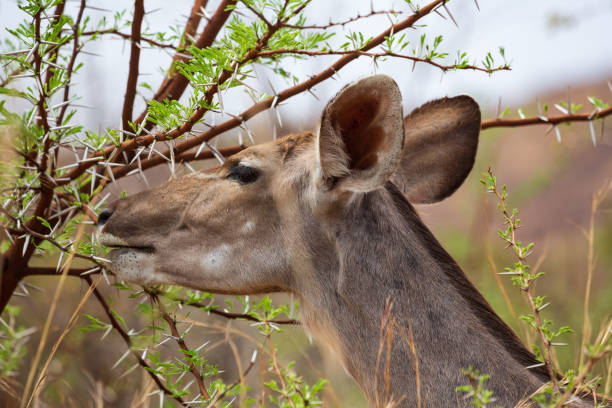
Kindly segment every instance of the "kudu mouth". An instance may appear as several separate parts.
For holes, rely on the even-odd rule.
[[[100,231],[98,233],[98,242],[103,245],[114,250],[132,250],[140,252],[151,253],[155,253],[155,248],[152,244],[137,243],[130,243],[123,239],[111,234]]]

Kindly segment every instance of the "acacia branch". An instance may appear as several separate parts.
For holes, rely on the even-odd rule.
[[[163,153],[147,159],[140,160],[140,165],[136,159],[132,164],[130,164],[120,167],[113,170],[113,177],[116,179],[123,177],[138,169],[142,171],[164,163],[168,161],[167,157],[170,157],[170,148]],[[215,158],[214,153],[210,150],[202,150],[199,155],[195,152],[186,152],[180,153],[176,152],[174,155],[175,162],[180,163],[189,162],[197,160],[205,160]],[[225,157],[230,156],[246,148],[247,146],[239,145],[231,147],[218,149],[218,152]]]
[[[189,44],[193,43],[197,29],[201,20],[202,14],[207,5],[208,0],[196,0],[192,8],[191,12],[184,29],[180,42],[179,49],[185,49]],[[174,59],[180,58],[180,55],[175,55]]]
[[[536,116],[524,118],[510,119],[502,119],[498,118],[485,121],[481,123],[481,129],[485,129],[499,127],[514,127],[534,125],[542,124],[557,125],[562,123],[591,121],[593,120],[602,119],[612,114],[612,107],[611,107],[588,114],[571,114],[551,116]]]
[[[15,76],[21,74],[24,70],[25,69],[21,66],[8,73],[7,77],[0,81],[0,87],[4,87],[10,83],[11,81],[15,79]]]
[[[259,113],[283,101],[301,93],[309,90],[321,82],[331,77],[349,63],[358,58],[360,52],[366,52],[383,43],[392,32],[396,33],[413,26],[416,22],[442,4],[446,0],[435,0],[417,11],[411,16],[392,26],[374,38],[359,51],[343,56],[326,69],[304,81],[292,87],[288,88],[274,96],[255,104],[245,111],[193,138],[183,141],[177,145],[177,151],[182,152],[191,149],[199,144],[240,125]],[[157,139],[175,138],[190,130],[193,125],[191,119],[180,127],[171,131],[158,135]]]
[[[53,20],[51,24],[56,25],[59,21],[60,18],[64,11],[65,6],[65,2],[61,0],[56,6],[54,12],[54,16]],[[55,47],[49,54],[48,59],[51,61],[55,61],[59,52],[59,47]],[[46,74],[45,83],[48,86],[52,76],[52,69],[48,69]]]
[[[124,131],[129,131],[130,127],[129,123],[132,119],[133,107],[136,91],[139,70],[140,48],[141,28],[144,15],[144,0],[135,0],[134,16],[132,24],[131,47],[129,66],[129,70],[122,114],[122,125]]]
[[[445,0],[436,0],[423,7],[410,16],[389,28],[374,38],[360,50],[343,56],[330,66],[324,70],[304,81],[279,93],[253,105],[248,109],[226,121],[213,127],[197,136],[177,143],[175,150],[177,154],[183,153],[220,134],[239,126],[244,122],[279,103],[308,90],[331,77],[348,64],[359,57],[359,52],[366,52],[383,43],[392,32],[397,33],[412,26],[423,17],[431,13],[436,8],[443,4]],[[118,152],[133,150],[140,146],[150,145],[154,141],[161,141],[174,139],[191,130],[196,123],[200,120],[205,112],[205,108],[199,108],[182,126],[166,132],[158,132],[132,138],[122,143],[118,147],[110,146],[91,155],[89,159],[100,157],[107,157]],[[56,180],[59,186],[68,184],[70,180],[77,178],[88,168],[96,164],[91,161],[83,161],[64,176],[65,180]],[[205,98],[211,98],[218,89],[218,84],[210,86]],[[245,57],[241,63],[245,63],[248,58],[256,58],[258,50],[252,50]],[[218,83],[221,83],[231,77],[230,71],[225,71]]]
[[[63,246],[55,240],[54,240],[50,234],[45,234],[41,233],[33,229],[27,224],[22,225],[23,231],[12,231],[15,233],[25,232],[25,235],[30,235],[38,240],[35,240],[36,243],[41,242],[46,240],[61,251],[68,253],[73,253],[73,256],[79,258],[87,260],[101,267],[103,266],[93,257],[74,252],[70,249],[70,245],[66,247]],[[8,211],[1,207],[0,208],[0,212],[14,221],[16,220]],[[25,273],[25,267],[21,273]]]
[[[222,0],[201,35],[193,45],[200,49],[208,47],[212,45],[215,39],[231,14],[233,10],[229,6],[235,5],[236,0]],[[176,100],[183,94],[189,82],[187,78],[177,71],[171,71],[177,61],[181,61],[185,62],[189,59],[183,55],[177,55],[173,59],[169,71],[171,76],[164,80],[158,90],[153,96],[153,100],[162,101],[166,99],[171,100]],[[205,7],[206,3],[198,0],[194,5],[191,12],[190,21],[194,21],[201,14],[201,8]],[[135,121],[136,124],[140,124],[145,120],[147,113],[146,108]],[[147,130],[151,128],[153,124],[148,122],[144,125]],[[191,34],[187,32],[187,26],[184,34]]]
[[[40,117],[38,124],[43,127],[44,134],[47,138],[44,145],[41,165],[38,169],[41,189],[38,195],[38,201],[32,218],[22,226],[27,229],[30,234],[42,234],[46,228],[41,220],[45,217],[52,203],[54,192],[53,187],[54,183],[46,173],[46,162],[51,141],[49,134],[50,128],[47,118],[45,85],[42,80],[41,29],[41,15],[43,11],[42,6],[34,16],[34,32],[35,42],[33,51],[34,65],[34,78],[38,85],[40,94],[36,104]],[[30,236],[26,235],[15,239],[11,246],[2,259],[3,263],[0,269],[2,272],[0,278],[0,313],[3,311],[14,291],[37,245],[41,242],[41,238],[30,239]]]
[[[136,359],[141,367],[142,366],[153,380],[159,389],[163,391],[167,395],[171,396],[182,406],[187,407],[187,406],[181,397],[173,395],[173,394],[161,381],[153,371],[154,371],[144,359],[132,349],[132,342],[130,337],[115,316],[109,304],[104,298],[97,288],[93,292],[109,319],[110,323],[123,339],[131,353]],[[90,277],[86,276],[84,278],[91,287],[92,281]]]
[[[122,32],[115,28],[111,28],[109,29],[84,31],[81,35],[84,36],[104,35],[108,34],[115,35],[127,40],[133,41],[133,36],[130,34]],[[177,46],[170,44],[163,43],[141,35],[140,41],[147,43],[155,47],[163,49],[172,49],[176,50],[179,48]]]
[[[357,16],[346,19],[346,20],[334,22],[330,20],[329,24],[321,25],[299,25],[285,24],[285,27],[289,28],[300,29],[306,29],[325,30],[334,27],[340,26],[344,27],[344,26],[357,21],[377,15],[387,15],[389,14],[398,15],[403,13],[401,11],[393,10],[387,10],[375,11],[373,10],[368,13],[363,15],[359,14]]]
[[[504,70],[510,70],[510,66],[504,65],[489,69],[472,65],[444,65],[436,62],[429,58],[423,58],[386,51],[377,53],[366,52],[359,50],[326,50],[316,51],[296,49],[275,49],[258,52],[258,57],[268,57],[278,55],[284,55],[288,54],[314,56],[339,55],[357,54],[360,56],[365,56],[375,58],[391,57],[410,60],[414,62],[420,62],[428,64],[438,68],[444,72],[452,70],[472,70],[485,72],[490,74],[491,73]]]
[[[188,365],[191,372],[198,385],[200,393],[208,400],[211,398],[203,381],[202,375],[198,368],[195,365],[191,358],[192,351],[188,346],[176,327],[176,322],[167,312],[163,304],[154,293],[145,290],[151,297],[158,306],[162,317],[167,323],[172,335],[176,341],[181,351],[189,360]]]
[[[33,56],[34,58],[34,72],[35,80],[39,88],[39,97],[37,101],[38,112],[40,116],[37,121],[38,125],[43,127],[46,135],[49,131],[50,127],[48,122],[47,113],[45,105],[46,99],[46,94],[45,85],[42,80],[42,56],[40,52],[41,42],[41,15],[43,11],[42,6],[35,15],[35,40]]]
[[[160,295],[186,306],[192,306],[204,310],[209,313],[224,317],[230,319],[239,319],[262,323],[263,321],[249,314],[228,312],[215,308],[211,308],[211,305],[206,305],[200,302],[193,302],[182,299],[176,297],[168,296],[164,293],[156,292],[152,292],[153,294]],[[269,320],[266,322],[281,325],[301,325],[300,321],[296,319],[278,319],[274,320]]]

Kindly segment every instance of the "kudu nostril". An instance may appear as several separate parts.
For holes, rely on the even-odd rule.
[[[113,213],[113,211],[106,209],[99,214],[98,219],[98,224],[97,222],[98,227],[102,227],[108,220],[112,215]]]

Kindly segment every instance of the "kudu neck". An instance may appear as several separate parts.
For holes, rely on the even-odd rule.
[[[339,353],[346,368],[360,385],[373,406],[382,406],[393,400],[406,407],[417,406],[417,399],[421,400],[421,406],[455,406],[461,397],[456,395],[455,387],[470,382],[460,370],[473,366],[492,377],[486,385],[494,391],[501,406],[510,406],[536,389],[545,377],[542,369],[529,370],[524,367],[538,363],[508,327],[499,318],[421,221],[412,207],[394,185],[388,183],[385,187],[359,197],[332,233],[335,241],[329,258],[314,265],[318,285],[308,286],[314,293],[302,293],[304,318],[308,327]],[[314,253],[321,253],[321,249],[313,248]]]

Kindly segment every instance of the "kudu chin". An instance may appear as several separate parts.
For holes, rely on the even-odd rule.
[[[250,294],[278,291],[293,292],[300,300],[305,327],[336,351],[344,366],[359,384],[372,406],[382,407],[394,402],[403,407],[450,407],[469,404],[454,389],[468,381],[460,370],[471,366],[491,376],[486,386],[494,391],[497,406],[512,407],[547,381],[546,371],[493,310],[419,218],[412,204],[437,202],[455,192],[472,168],[477,148],[481,117],[478,105],[468,95],[431,101],[403,118],[400,92],[394,80],[384,75],[369,76],[345,87],[324,107],[318,132],[297,134],[249,148],[227,159],[223,165],[193,174],[114,202],[100,217],[100,242],[110,247],[110,269],[122,278],[141,284],[172,283],[217,293]],[[381,344],[384,360],[379,358]]]

